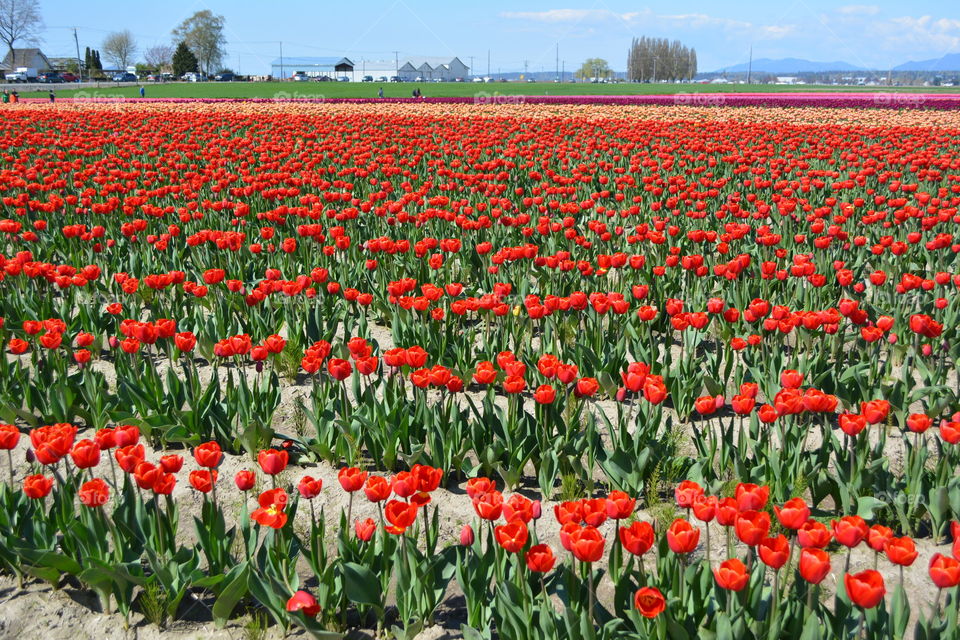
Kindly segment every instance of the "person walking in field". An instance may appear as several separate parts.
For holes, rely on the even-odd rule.
[[[140,99],[141,97],[141,99],[145,97],[145,87],[141,85],[139,89]]]
[[[55,103],[55,93],[53,89],[50,89],[49,94],[49,99],[50,103]]]
[[[382,87],[380,87],[378,93],[378,97],[381,99],[385,98],[384,97],[384,92]]]

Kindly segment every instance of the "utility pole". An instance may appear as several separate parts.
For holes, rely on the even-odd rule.
[[[280,80],[283,81],[285,73],[284,72],[284,64],[283,57],[282,40],[279,44],[280,48]]]
[[[751,84],[752,76],[752,43],[750,46],[750,50],[748,68],[748,72],[747,85]]]
[[[560,80],[561,78],[561,83],[565,81],[565,60],[563,60],[561,64],[561,73]]]
[[[525,59],[524,62],[524,79],[527,79],[528,67],[528,60]]]
[[[473,75],[474,73],[474,56],[470,56],[471,65],[470,66],[470,74],[467,75]]]
[[[73,32],[75,41],[77,57],[78,67],[78,71],[82,82],[83,76],[83,66],[80,57],[78,40],[76,27],[74,27]]]
[[[556,46],[556,65],[557,79],[558,83],[560,81],[560,77],[559,72],[560,74],[559,55],[559,43],[557,43]]]
[[[653,61],[653,75],[652,82],[656,84],[656,74],[657,58],[658,57],[654,56]]]
[[[393,52],[395,55],[395,73],[399,80],[399,70],[398,51],[394,50]]]

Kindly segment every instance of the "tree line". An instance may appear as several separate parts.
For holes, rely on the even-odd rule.
[[[678,40],[671,41],[665,38],[652,38],[644,36],[632,40],[627,59],[627,76],[629,80],[637,82],[647,82],[690,80],[697,74],[697,58],[695,49],[684,45]]]

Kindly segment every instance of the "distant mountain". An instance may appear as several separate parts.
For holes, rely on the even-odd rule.
[[[918,61],[910,61],[892,68],[895,71],[960,71],[960,53],[946,54],[940,58]]]
[[[752,72],[777,74],[782,75],[809,72],[852,71],[862,70],[862,68],[843,61],[820,62],[794,58],[787,58],[774,60],[765,58],[752,60]],[[750,68],[749,63],[743,63],[720,69],[713,73],[747,73]]]

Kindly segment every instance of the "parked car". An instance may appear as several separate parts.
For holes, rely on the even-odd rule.
[[[188,72],[182,76],[182,80],[190,82],[201,82],[206,80],[206,77],[199,73],[193,72]]]
[[[401,82],[401,78],[398,76],[393,76],[390,78],[390,82]]]
[[[309,78],[304,71],[297,71],[291,76],[291,80],[295,82],[305,82],[309,80]]]
[[[350,80],[350,78],[345,76],[341,76],[337,78],[338,83],[339,82],[349,82]]]
[[[63,77],[58,73],[52,72],[50,73],[41,74],[38,78],[38,81],[42,83],[63,83],[64,81]]]
[[[224,73],[218,74],[215,77],[215,81],[226,82],[234,81],[235,77],[233,73],[228,72]]]
[[[326,75],[320,75],[313,79],[318,82],[329,82],[333,79]]]
[[[388,82],[388,78],[385,76],[381,76],[376,80],[379,82]]]
[[[117,74],[112,77],[112,81],[117,82],[136,82],[139,80],[135,74],[127,72],[128,73],[121,73]]]
[[[374,82],[374,77],[370,75],[365,75],[367,76],[363,76],[362,81],[363,82]]]
[[[64,82],[79,82],[80,78],[74,74],[69,72],[64,72],[66,73],[61,74],[61,77]]]

